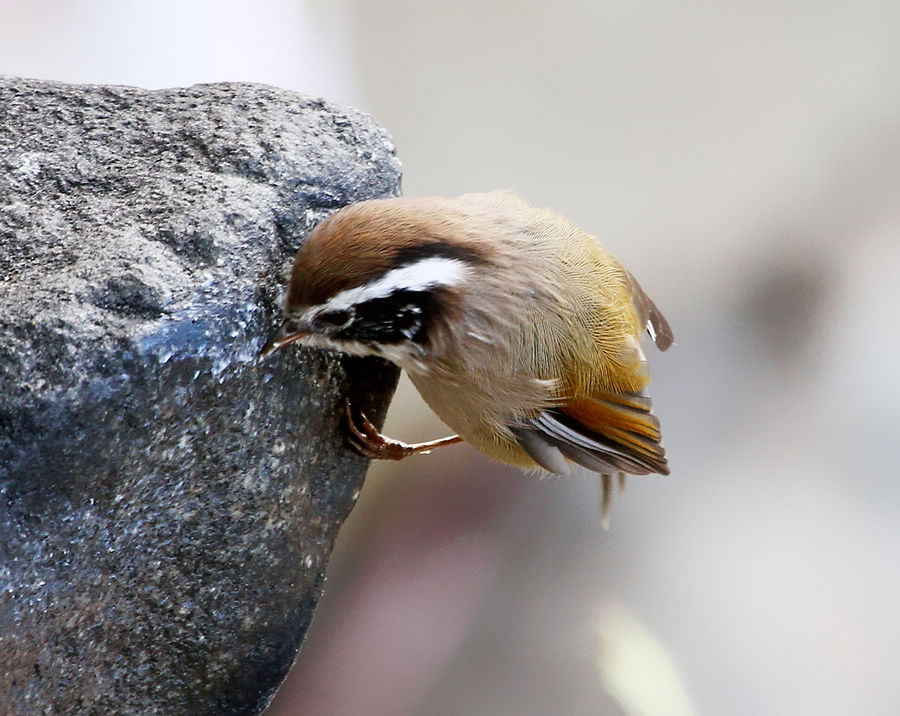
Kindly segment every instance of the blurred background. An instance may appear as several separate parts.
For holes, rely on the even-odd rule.
[[[891,714],[900,712],[900,442],[897,310],[900,292],[900,4],[892,0],[662,2],[514,0],[309,0],[124,2],[120,0],[0,0],[0,73],[74,82],[119,83],[155,88],[225,80],[259,81],[326,97],[371,112],[395,137],[407,195],[450,195],[504,187],[560,211],[594,234],[634,272],[674,326],[677,343],[666,355],[648,349],[654,376],[652,392],[671,461],[672,476],[633,479],[615,503],[611,530],[600,527],[594,479],[534,479],[488,461],[463,444],[393,465],[374,464],[359,503],[342,532],[313,628],[290,678],[268,714],[501,715],[586,714]],[[405,382],[398,392],[385,432],[406,441],[446,434]]]

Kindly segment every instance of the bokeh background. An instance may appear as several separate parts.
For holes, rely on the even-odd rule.
[[[372,469],[360,502],[342,532],[312,631],[270,714],[460,715],[465,714],[892,714],[900,711],[900,439],[897,311],[900,301],[900,4],[893,0],[615,2],[563,0],[280,0],[246,1],[0,0],[0,73],[47,79],[160,87],[229,80],[263,82],[327,97],[369,111],[392,132],[405,167],[404,192],[421,196],[505,188],[560,211],[597,236],[637,275],[674,326],[678,344],[665,355],[648,350],[654,375],[653,394],[671,460],[672,477],[634,479],[616,503],[610,531],[599,526],[596,483],[584,478],[536,480],[489,462],[464,445]],[[445,431],[404,382],[392,408],[387,433],[408,440],[436,438]]]

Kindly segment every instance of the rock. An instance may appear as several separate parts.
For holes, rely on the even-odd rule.
[[[342,444],[341,405],[345,393],[380,417],[393,390],[397,371],[384,363],[291,348],[259,364],[256,354],[274,326],[291,257],[311,227],[336,208],[361,199],[398,194],[400,171],[389,136],[368,115],[287,91],[249,84],[221,84],[157,91],[0,78],[0,612],[0,713],[255,713],[264,707],[290,666],[313,613],[336,532],[357,498],[367,464]]]

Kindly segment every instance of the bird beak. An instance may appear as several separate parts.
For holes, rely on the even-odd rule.
[[[294,320],[286,319],[261,350],[259,354],[259,358],[265,358],[285,346],[296,342],[309,335],[311,331],[303,330]]]

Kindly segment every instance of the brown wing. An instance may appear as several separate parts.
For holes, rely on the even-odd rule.
[[[642,327],[645,327],[659,350],[664,352],[674,343],[674,335],[668,322],[631,273],[627,272],[631,285],[633,303]]]
[[[513,427],[513,431],[523,449],[540,465],[551,472],[564,473],[569,471],[566,459],[599,473],[611,475],[621,472],[639,475],[654,473],[669,474],[665,451],[660,442],[661,436],[658,418],[652,414],[650,398],[643,394],[630,393],[618,394],[605,392],[592,396],[569,401],[566,405],[544,411],[525,425]]]

